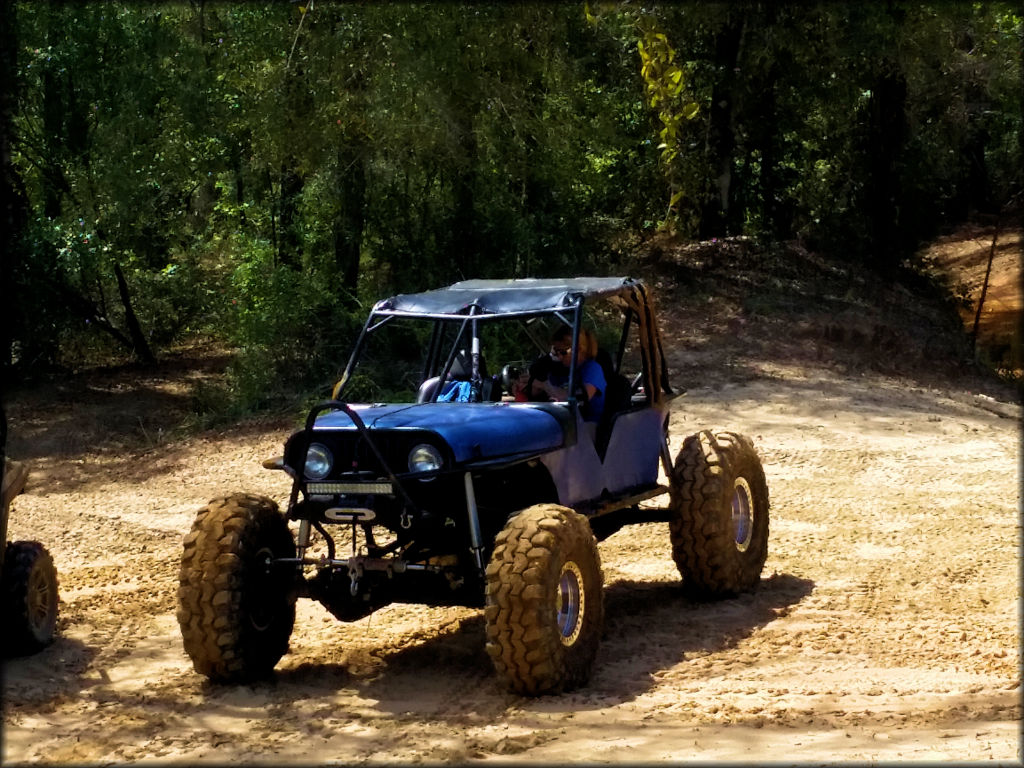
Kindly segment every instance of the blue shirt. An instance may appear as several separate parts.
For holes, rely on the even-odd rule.
[[[605,402],[606,381],[602,367],[595,360],[591,359],[584,362],[578,368],[579,378],[583,385],[589,384],[595,388],[595,395],[584,402],[582,409],[585,421],[598,421],[603,411]],[[549,380],[554,386],[565,387],[567,382],[567,372],[563,374],[553,371]]]

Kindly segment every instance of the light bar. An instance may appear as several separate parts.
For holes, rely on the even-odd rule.
[[[370,482],[366,483],[307,483],[307,492],[311,495],[355,494],[388,495],[394,494],[391,482]]]

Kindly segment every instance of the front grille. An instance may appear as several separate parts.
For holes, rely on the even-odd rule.
[[[366,471],[382,474],[384,469],[370,445],[358,433],[329,441],[335,454],[335,472]],[[375,434],[373,440],[378,450],[387,462],[392,472],[399,473],[407,471],[407,458],[413,444],[408,438],[395,435]]]

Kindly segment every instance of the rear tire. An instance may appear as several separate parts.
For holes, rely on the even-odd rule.
[[[217,682],[244,682],[268,675],[286,651],[294,622],[297,578],[294,564],[274,565],[271,561],[278,558],[295,558],[296,551],[292,535],[275,502],[262,496],[237,494],[212,501],[200,510],[185,541],[179,579],[177,618],[182,632],[184,648],[196,671]]]
[[[514,515],[496,538],[496,545],[486,571],[486,649],[502,682],[513,692],[532,696],[577,688],[589,681],[603,626],[603,579],[597,544],[586,518],[571,509],[554,504],[537,504]]]
[[[52,642],[55,635],[58,612],[58,577],[52,558],[44,546],[37,542],[17,541],[8,544],[5,551],[2,578],[4,623],[3,642],[4,653],[8,655],[25,655],[37,652]]]
[[[757,587],[767,554],[769,523],[769,494],[761,462],[750,439],[738,433],[706,430],[687,437],[677,456],[670,480],[670,533],[673,558],[684,581],[684,588],[693,596],[704,599],[732,596]]]

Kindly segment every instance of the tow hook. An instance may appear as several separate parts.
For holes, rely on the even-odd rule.
[[[362,563],[357,558],[352,558],[349,563],[348,570],[350,581],[350,595],[353,597],[357,596],[359,589],[359,583],[364,571]]]

